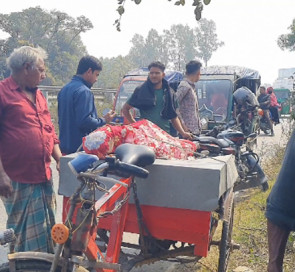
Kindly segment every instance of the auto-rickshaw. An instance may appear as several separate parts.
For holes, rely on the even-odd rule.
[[[248,68],[236,66],[210,66],[202,69],[201,74],[201,79],[196,84],[196,90],[198,98],[201,119],[206,120],[202,130],[210,130],[214,127],[223,124],[227,124],[230,120],[234,119],[233,93],[240,87],[245,86],[251,90],[256,96],[256,90],[259,88],[261,79],[260,74],[256,71]],[[148,75],[148,71],[147,68],[141,68],[125,75],[120,84],[114,101],[113,108],[117,113],[117,115],[114,119],[114,123],[125,123],[121,111],[123,105],[133,93],[134,89],[145,81]],[[183,77],[182,73],[175,71],[167,72],[165,78],[173,89],[177,90],[177,84],[181,81]],[[253,121],[248,118],[247,121],[251,121],[247,129],[243,129],[243,132],[247,135],[256,131],[256,124],[258,120],[258,115],[253,116]],[[139,117],[139,112],[134,108],[134,116],[137,120]]]
[[[277,98],[278,103],[281,105],[281,109],[280,114],[281,116],[284,115],[290,114],[291,110],[291,96],[292,94],[290,90],[286,88],[282,88],[278,89],[274,89],[274,92]]]
[[[234,108],[234,104],[233,95],[236,90],[241,87],[247,87],[255,95],[258,88],[259,88],[261,81],[261,77],[259,72],[248,68],[236,66],[211,66],[201,69],[201,78],[196,84],[196,90],[198,98],[201,120],[207,119],[203,122],[203,130],[210,130],[216,126],[226,124],[231,120],[235,119],[236,115]],[[258,123],[258,117],[253,110],[252,119],[244,118],[251,121],[248,128],[243,131],[246,135],[256,131],[257,126],[254,124]]]

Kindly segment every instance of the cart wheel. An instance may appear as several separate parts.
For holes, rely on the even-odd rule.
[[[232,232],[233,228],[234,208],[234,202],[232,201],[229,221],[223,221],[222,232],[220,244],[219,249],[219,257],[218,272],[226,272],[229,260],[230,254],[232,250]]]

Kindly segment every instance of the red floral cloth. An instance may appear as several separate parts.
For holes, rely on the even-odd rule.
[[[129,143],[150,146],[154,151],[157,158],[174,159],[186,159],[190,156],[192,156],[197,147],[193,142],[176,138],[173,137],[151,122],[147,120],[141,120],[130,125],[114,126],[107,125],[99,128],[87,136],[83,138],[83,147],[86,153],[94,154],[103,159],[108,154],[113,153],[116,147],[123,143]]]

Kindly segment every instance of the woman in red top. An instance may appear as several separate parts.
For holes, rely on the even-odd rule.
[[[277,100],[276,96],[273,91],[273,89],[274,88],[270,87],[267,90],[267,91],[270,96],[270,100],[271,100],[270,104],[270,108],[269,108],[271,115],[275,125],[280,123],[279,118],[279,111],[280,105]]]

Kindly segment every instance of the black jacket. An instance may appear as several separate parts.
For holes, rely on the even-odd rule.
[[[266,94],[260,94],[258,97],[258,101],[261,109],[269,109],[271,100],[270,99],[270,95]]]
[[[128,101],[129,105],[136,108],[145,110],[154,107],[156,103],[154,89],[152,82],[148,79],[143,84],[137,87],[132,95]],[[177,117],[176,108],[176,102],[174,92],[174,90],[170,88],[167,81],[163,79],[162,87],[164,91],[164,106],[161,114],[164,119],[173,119]]]

